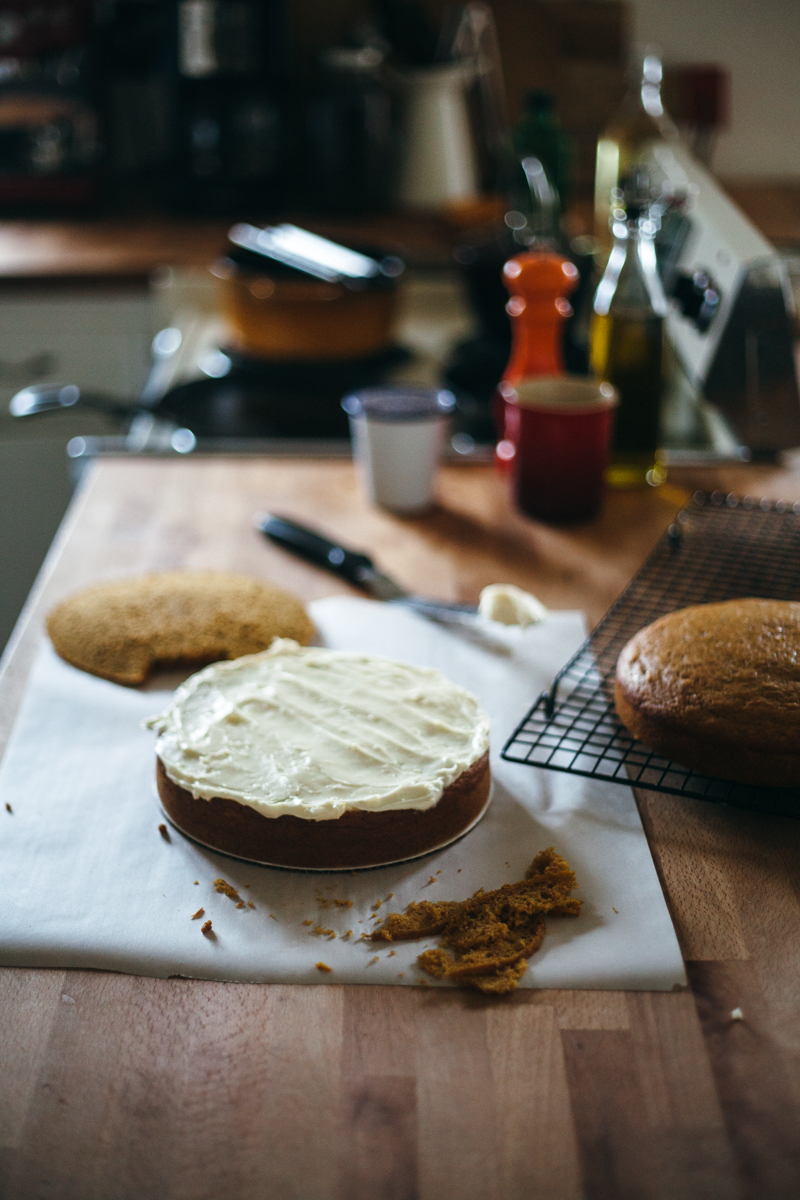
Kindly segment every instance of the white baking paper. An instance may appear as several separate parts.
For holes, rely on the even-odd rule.
[[[310,606],[323,645],[384,655],[435,668],[475,693],[492,718],[493,801],[481,824],[452,846],[414,862],[356,873],[304,873],[252,865],[206,850],[171,829],[168,842],[157,829],[163,820],[154,791],[154,734],[141,728],[142,719],[164,708],[169,693],[127,689],[80,672],[61,661],[47,644],[38,655],[0,772],[0,963],[10,966],[96,968],[157,977],[180,976],[253,982],[395,984],[434,983],[414,965],[418,952],[435,942],[378,943],[360,940],[381,915],[421,898],[457,899],[519,879],[538,850],[552,845],[569,860],[578,877],[584,905],[580,918],[548,918],[544,947],[531,961],[521,986],[562,988],[669,989],[686,983],[681,956],[630,788],[501,761],[500,749],[527,709],[585,636],[580,613],[557,612],[527,630],[497,628],[485,637],[438,626],[396,606],[335,596]],[[221,876],[255,907],[239,909],[212,885]],[[213,921],[213,939],[200,932],[205,919]],[[190,919],[202,907],[203,919]]]

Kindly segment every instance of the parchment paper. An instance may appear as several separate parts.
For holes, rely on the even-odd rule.
[[[440,852],[406,864],[350,874],[303,873],[255,866],[203,849],[170,828],[169,842],[158,831],[163,820],[154,791],[154,734],[139,727],[141,720],[165,706],[169,693],[124,688],[82,673],[61,661],[47,644],[38,655],[0,772],[0,963],[11,966],[98,968],[158,977],[181,976],[253,982],[414,984],[434,982],[415,967],[416,955],[433,942],[386,944],[359,940],[380,915],[422,898],[456,899],[521,878],[535,853],[552,844],[576,870],[584,905],[579,919],[551,918],[543,949],[532,958],[521,987],[667,989],[686,984],[681,956],[630,789],[500,761],[499,750],[528,707],[585,636],[579,613],[560,612],[528,630],[498,628],[481,638],[443,628],[392,605],[333,596],[310,606],[323,645],[362,650],[434,667],[474,692],[492,717],[493,802],[481,823],[469,835]],[[256,907],[240,909],[212,886],[220,876]],[[204,919],[212,919],[213,939],[200,933]],[[203,920],[189,919],[202,906]]]

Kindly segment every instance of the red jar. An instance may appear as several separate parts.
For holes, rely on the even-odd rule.
[[[518,508],[526,515],[550,522],[575,522],[591,518],[598,511],[602,499],[604,472],[609,457],[615,407],[618,403],[618,394],[611,385],[580,377],[560,376],[518,380],[514,385],[501,384],[505,403],[505,437],[498,447],[498,454],[509,462],[514,500]]]

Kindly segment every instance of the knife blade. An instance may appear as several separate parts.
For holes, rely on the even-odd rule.
[[[477,618],[477,608],[473,606],[442,602],[412,595],[377,567],[368,555],[330,540],[319,532],[290,519],[269,513],[260,513],[253,519],[257,529],[270,540],[310,562],[361,588],[375,599],[404,605],[431,619],[448,623],[474,623]]]

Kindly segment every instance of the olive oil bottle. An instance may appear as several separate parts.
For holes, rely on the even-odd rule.
[[[678,139],[678,134],[673,122],[663,108],[661,95],[662,65],[658,51],[648,46],[630,62],[627,87],[620,107],[598,140],[596,162],[594,203],[595,213],[595,236],[599,243],[603,264],[612,247],[612,213],[624,180],[630,178],[645,165],[654,143]]]
[[[616,414],[612,454],[606,477],[611,487],[627,488],[663,482],[667,474],[657,458],[662,387],[663,324],[667,306],[656,267],[654,239],[658,224],[649,201],[633,200],[613,211],[614,246],[595,296],[591,330],[591,366],[596,377],[614,384],[621,398]]]

